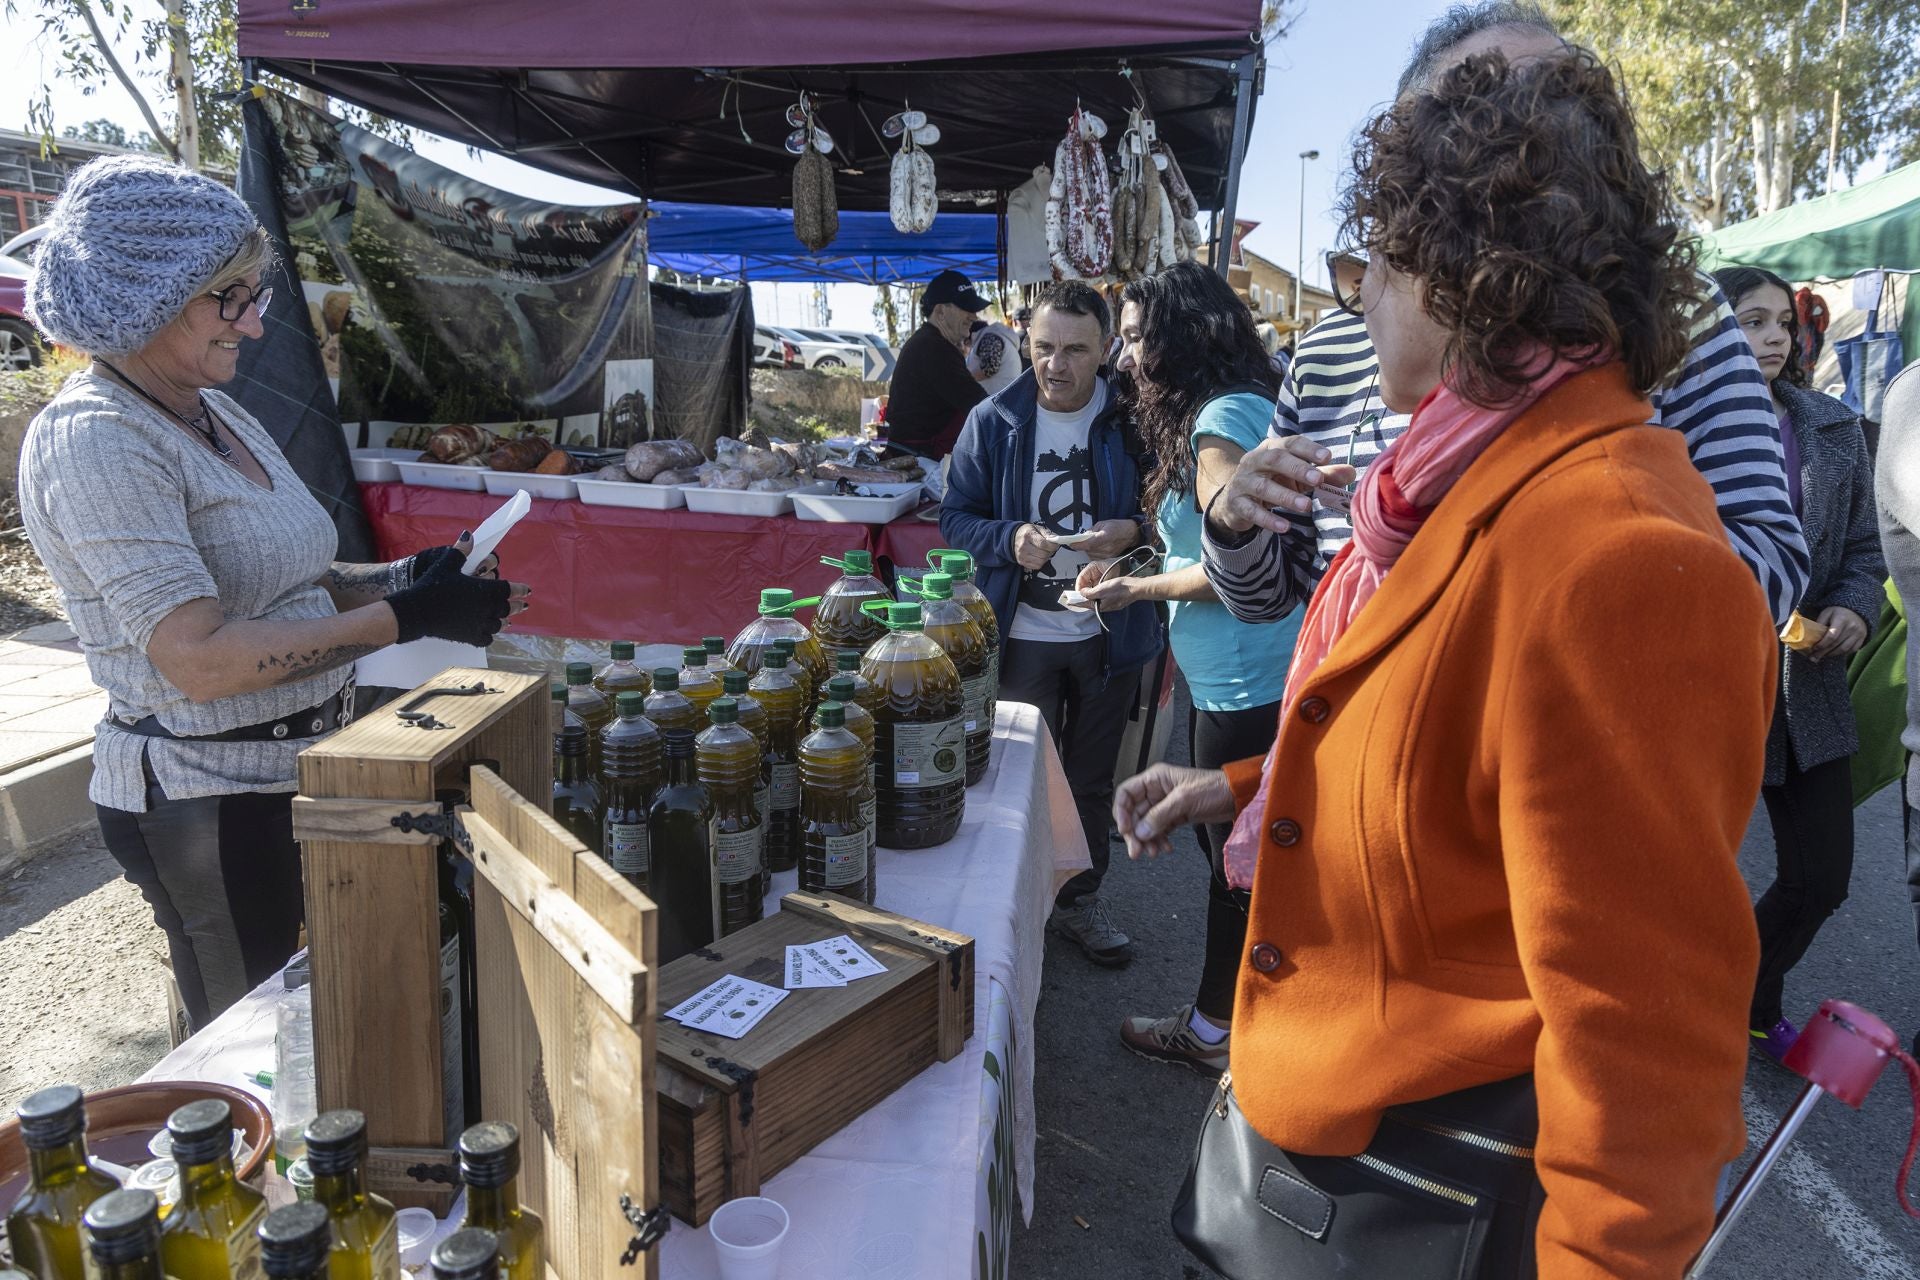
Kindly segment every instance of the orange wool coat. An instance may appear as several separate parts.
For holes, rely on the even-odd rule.
[[[1710,1231],[1717,1172],[1742,1146],[1741,1086],[1749,1047],[1746,1018],[1759,955],[1753,913],[1735,858],[1760,785],[1777,647],[1762,591],[1728,545],[1711,496],[1675,430],[1645,425],[1652,413],[1616,363],[1569,378],[1528,410],[1466,471],[1283,717],[1232,1028],[1231,1075],[1244,1115],[1269,1141],[1306,1154],[1355,1154],[1368,1144],[1384,1108],[1534,1071],[1541,1115],[1536,1164],[1548,1197],[1537,1238],[1541,1278],[1676,1278]],[[1242,808],[1260,786],[1260,760],[1226,770]]]

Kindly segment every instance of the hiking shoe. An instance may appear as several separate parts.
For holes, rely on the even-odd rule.
[[[1227,1069],[1229,1060],[1230,1034],[1224,1035],[1219,1043],[1210,1045],[1201,1040],[1191,1027],[1193,1005],[1186,1005],[1167,1017],[1155,1020],[1142,1016],[1129,1017],[1123,1021],[1119,1036],[1126,1047],[1142,1057],[1187,1067],[1208,1077],[1217,1077]]]
[[[1114,925],[1104,901],[1096,895],[1088,894],[1079,898],[1070,906],[1056,906],[1050,920],[1051,928],[1061,936],[1077,944],[1091,962],[1107,967],[1121,967],[1132,959],[1130,939]]]
[[[1787,1053],[1798,1038],[1799,1032],[1792,1023],[1783,1017],[1769,1029],[1750,1029],[1750,1036],[1754,1047],[1767,1057],[1777,1063],[1781,1063]]]

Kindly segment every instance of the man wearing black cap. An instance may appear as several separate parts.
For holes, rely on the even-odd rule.
[[[989,305],[960,273],[948,269],[933,277],[921,295],[923,323],[901,348],[893,375],[886,417],[889,443],[937,461],[951,451],[971,408],[984,398],[984,391],[967,369],[964,348],[974,316]]]

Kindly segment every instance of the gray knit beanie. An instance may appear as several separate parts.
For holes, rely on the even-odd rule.
[[[92,354],[123,355],[140,349],[181,312],[192,298],[240,248],[258,224],[237,194],[215,181],[165,160],[135,155],[113,155],[93,160],[72,174],[51,213],[47,231],[35,254],[25,307],[28,317],[55,342]]]

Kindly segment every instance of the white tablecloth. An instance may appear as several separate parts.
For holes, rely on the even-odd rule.
[[[1057,887],[1088,862],[1084,837],[1058,757],[1033,706],[1000,703],[990,772],[968,792],[964,825],[954,840],[938,848],[911,852],[879,851],[877,905],[975,938],[975,1032],[959,1057],[925,1071],[764,1185],[762,1193],[782,1202],[793,1218],[780,1272],[784,1280],[971,1280],[980,1251],[976,1237],[993,1220],[983,1200],[995,1175],[1005,1186],[1003,1108],[1012,1116],[1011,1155],[1023,1217],[1030,1220],[1033,1197],[1033,1021],[1039,997],[1044,925]],[[276,977],[161,1060],[144,1079],[197,1079],[234,1084],[266,1097],[247,1075],[272,1066]],[[717,1273],[707,1233],[677,1221],[661,1246],[663,1280],[708,1280]],[[776,874],[769,904],[795,887],[793,872]],[[988,1250],[1003,1260],[1005,1243],[989,1230]],[[1012,1044],[992,1034],[997,1015]]]

